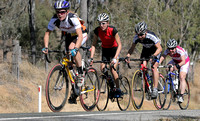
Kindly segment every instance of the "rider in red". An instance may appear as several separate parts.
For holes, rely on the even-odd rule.
[[[121,48],[121,43],[120,38],[118,32],[115,27],[109,25],[109,16],[105,13],[101,13],[103,14],[99,14],[97,20],[99,22],[99,26],[94,30],[94,40],[91,49],[91,65],[94,56],[95,50],[95,46],[97,43],[99,37],[102,43],[102,61],[108,61],[112,60],[111,63],[112,65],[113,63],[115,68],[116,68],[118,64],[119,52],[120,54]],[[117,96],[121,96],[121,91],[119,87],[119,80],[117,72],[112,68],[110,69],[115,81],[116,87],[117,88],[114,88],[115,93]],[[103,70],[105,66],[106,65],[102,63],[101,66],[101,70],[103,73]]]

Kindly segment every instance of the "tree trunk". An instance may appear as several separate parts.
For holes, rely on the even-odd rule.
[[[87,22],[87,17],[88,19],[87,14],[87,0],[81,0],[80,3],[80,18],[82,18],[85,22],[86,27],[88,27]]]
[[[35,0],[29,0],[29,21],[30,35],[30,41],[31,49],[32,63],[33,64],[35,65],[36,63],[36,47],[35,32]]]

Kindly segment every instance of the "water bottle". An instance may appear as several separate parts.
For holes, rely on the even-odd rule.
[[[178,89],[178,79],[177,75],[175,75],[173,81],[175,89]],[[176,72],[174,73],[178,74],[178,72]]]

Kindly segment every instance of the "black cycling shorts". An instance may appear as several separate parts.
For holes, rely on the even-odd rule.
[[[102,61],[109,61],[114,58],[115,55],[118,47],[114,47],[112,48],[102,48]]]
[[[146,48],[144,46],[140,57],[141,58],[149,59],[156,51],[158,49],[154,46],[150,47],[152,48]],[[157,61],[158,63],[161,55],[161,54],[162,53],[158,54],[156,62]]]

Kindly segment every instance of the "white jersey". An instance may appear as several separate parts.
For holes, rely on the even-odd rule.
[[[68,33],[76,33],[76,29],[81,28],[81,24],[79,20],[76,15],[75,15],[71,13],[69,13],[66,18],[65,20],[61,21],[58,19],[57,15],[54,15],[51,19],[48,25],[48,29],[51,31],[52,31],[54,30],[56,26],[62,31],[64,31]],[[70,21],[71,21],[73,25],[70,24],[68,19],[70,19]]]

